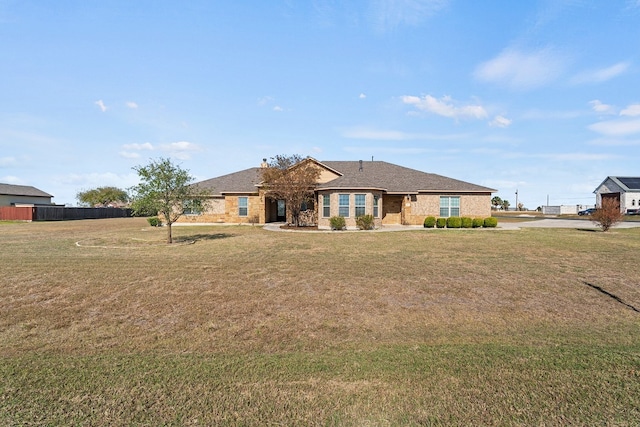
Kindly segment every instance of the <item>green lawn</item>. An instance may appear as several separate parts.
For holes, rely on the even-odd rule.
[[[2,286],[0,294],[0,425],[490,425],[592,425],[635,426],[640,418],[640,281],[638,257],[640,229],[614,230],[606,233],[576,229],[520,229],[417,230],[385,233],[273,233],[252,226],[175,227],[176,245],[164,245],[165,230],[148,227],[144,218],[68,222],[0,224]]]

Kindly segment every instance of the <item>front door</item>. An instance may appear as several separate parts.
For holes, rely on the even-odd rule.
[[[282,222],[286,221],[286,205],[284,200],[277,200],[277,220],[278,222]]]

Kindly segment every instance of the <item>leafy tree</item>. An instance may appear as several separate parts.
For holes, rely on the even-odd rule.
[[[84,206],[97,207],[105,207],[113,203],[121,204],[123,205],[129,202],[129,194],[124,190],[114,187],[106,186],[108,187],[100,187],[84,191],[78,192],[76,196],[77,200]]]
[[[508,210],[510,206],[510,202],[509,201],[505,199],[506,200],[502,200],[502,207],[505,211],[509,211]]]
[[[497,210],[499,206],[501,206],[503,202],[501,198],[498,196],[494,196],[491,200],[491,202],[495,209]]]
[[[188,209],[192,210],[197,206],[201,206],[201,202],[196,193],[196,188],[190,185],[194,178],[187,171],[172,163],[170,159],[159,158],[161,159],[151,161],[147,166],[137,166],[133,168],[138,174],[141,180],[139,184],[131,189],[133,193],[133,199],[132,206],[134,214],[145,215],[151,212],[162,216],[167,226],[167,244],[173,243],[171,225]]]
[[[291,215],[292,222],[294,226],[298,226],[302,205],[312,202],[314,198],[314,189],[321,172],[319,168],[311,161],[296,154],[291,156],[279,155],[271,158],[265,167],[261,169],[261,176],[266,195],[272,198],[284,200],[286,204],[286,208]]]
[[[618,200],[608,197],[604,197],[601,202],[601,206],[597,208],[595,212],[590,215],[591,220],[602,229],[603,233],[607,231],[612,227],[623,219],[623,217]]]

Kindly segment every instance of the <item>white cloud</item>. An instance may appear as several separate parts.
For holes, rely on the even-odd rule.
[[[402,96],[403,103],[414,106],[418,110],[424,111],[451,118],[473,118],[480,119],[488,117],[487,111],[480,105],[469,105],[455,106],[456,102],[450,97],[446,96],[439,100],[429,94],[423,97],[411,96]]]
[[[593,101],[589,101],[589,104],[593,110],[594,111],[603,114],[614,114],[615,110],[613,106],[606,104],[603,103],[599,100],[591,100]]]
[[[152,144],[148,142],[141,144],[136,143],[132,144],[124,144],[123,147],[126,150],[154,150],[154,148]]]
[[[512,121],[513,120],[503,117],[505,116],[497,115],[490,123],[491,127],[496,127],[505,128],[511,125]]]
[[[421,133],[411,133],[394,130],[383,130],[366,127],[351,127],[353,128],[344,129],[341,133],[342,137],[353,139],[378,140],[396,141],[415,140],[451,140],[469,137],[469,134],[459,134],[441,135]]]
[[[575,76],[570,81],[575,84],[598,83],[607,81],[627,71],[630,64],[627,62],[620,62],[608,67],[595,70],[586,71]]]
[[[139,153],[136,152],[120,151],[119,154],[121,157],[131,159],[136,159],[141,157]]]
[[[629,105],[626,109],[623,109],[620,113],[621,116],[640,116],[640,104],[631,104],[633,105]]]
[[[360,92],[359,99],[366,99],[367,96],[365,95],[367,94],[361,93]]]
[[[8,175],[9,176],[4,176],[0,177],[0,182],[9,184],[18,185],[25,185],[25,182],[16,176]]]
[[[131,109],[136,109],[138,108],[138,104],[137,103],[132,101],[128,101],[127,103],[126,101],[126,106]]]
[[[273,107],[273,111],[280,112],[284,111],[285,110],[281,107],[276,105],[276,106]]]
[[[627,119],[618,119],[616,120],[603,121],[588,126],[588,129],[601,134],[609,136],[622,136],[640,133],[640,119],[629,120]]]
[[[257,103],[260,106],[264,106],[274,101],[274,100],[272,97],[268,96],[263,96],[265,97],[258,98]]]
[[[104,104],[103,100],[99,100],[94,102],[94,104],[98,106],[102,112],[107,112],[105,111],[109,108]]]
[[[415,26],[420,24],[428,18],[448,5],[449,0],[374,0],[372,6],[374,25],[378,31],[386,31],[391,30],[401,25],[406,25]]]
[[[160,146],[160,150],[167,152],[172,156],[182,160],[186,160],[191,158],[191,152],[199,151],[201,148],[196,144],[186,141],[180,141],[167,144],[163,144]]]
[[[14,166],[18,164],[17,159],[14,157],[0,157],[0,166],[3,167]]]
[[[623,139],[619,138],[603,137],[604,138],[599,138],[592,140],[588,142],[589,145],[600,146],[636,146],[640,145],[640,139]]]
[[[556,79],[564,70],[567,60],[550,48],[546,48],[537,51],[529,52],[522,52],[515,49],[505,49],[496,57],[479,65],[474,72],[474,77],[481,81],[500,84],[505,84],[512,89],[525,90],[546,85]]]

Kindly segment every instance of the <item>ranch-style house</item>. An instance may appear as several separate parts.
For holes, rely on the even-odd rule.
[[[465,217],[487,217],[491,215],[491,194],[498,190],[381,161],[319,161],[308,157],[302,162],[310,162],[320,170],[319,178],[314,190],[314,199],[301,214],[301,222],[307,225],[317,225],[321,230],[330,228],[329,219],[334,216],[344,216],[348,228],[356,227],[356,217],[368,214],[373,216],[376,228],[390,224],[421,225],[427,216],[444,217],[456,216]],[[260,167],[251,168],[192,184],[204,194],[202,210],[187,212],[177,222],[210,223],[255,223],[284,222],[290,220],[284,201],[273,199],[267,196],[261,182],[261,168],[267,167],[266,158]]]

